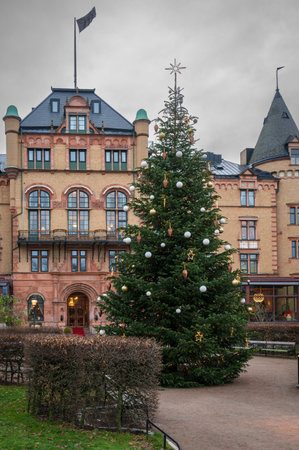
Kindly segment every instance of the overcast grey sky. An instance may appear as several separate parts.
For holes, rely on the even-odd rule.
[[[286,66],[279,72],[280,91],[297,125],[299,124],[299,68],[298,57],[299,31],[299,0],[71,0],[0,0],[0,26],[1,58],[0,82],[1,118],[5,115],[7,105],[15,104],[22,119],[49,94],[51,87],[73,87],[73,18],[87,14],[92,7],[96,6],[97,16],[87,29],[77,35],[78,69],[78,88],[96,88],[96,93],[132,122],[139,108],[145,108],[150,119],[154,119],[163,106],[172,78],[165,69],[174,58],[188,68],[179,77],[179,86],[184,87],[185,105],[192,114],[199,116],[197,136],[201,138],[198,147],[221,154],[226,159],[238,162],[240,151],[246,147],[254,147],[275,92],[275,70],[277,66]],[[0,153],[5,152],[4,128],[1,120],[0,137]]]

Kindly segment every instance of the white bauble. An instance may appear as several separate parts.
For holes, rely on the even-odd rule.
[[[101,335],[105,335],[105,330],[101,329],[99,333]]]
[[[184,233],[184,237],[186,238],[190,238],[191,236],[191,232],[187,231]]]
[[[199,290],[201,291],[199,292],[205,293],[207,290],[206,286],[202,285],[203,286],[200,286]]]
[[[220,233],[220,232],[217,228],[214,232],[215,235],[219,235]]]
[[[130,244],[131,242],[131,238],[129,237],[127,237],[125,242],[127,243],[125,244]]]
[[[225,250],[230,250],[231,246],[228,244],[229,245],[225,245],[224,249],[225,247]]]
[[[210,241],[210,240],[206,238],[202,241],[203,245],[207,245],[205,246],[209,245]]]
[[[146,294],[147,296],[151,296],[151,291],[147,291]]]
[[[166,245],[163,241],[160,245],[163,249]]]
[[[143,160],[141,163],[141,167],[145,168],[146,166],[147,168],[147,162]]]
[[[181,309],[179,308],[177,308],[176,311],[177,314],[180,314],[181,313]]]
[[[244,298],[243,298],[239,301],[243,304],[246,303],[246,299]]]
[[[180,181],[179,180],[176,184],[177,189],[178,188],[182,188],[183,187],[183,183]]]
[[[150,200],[152,200],[156,197],[154,195],[150,195],[149,199],[150,197]]]
[[[201,212],[205,212],[207,210],[203,207],[201,208],[200,209]]]
[[[135,186],[133,185],[131,185],[130,188],[129,188],[132,193],[135,189]]]
[[[127,212],[128,210],[129,212],[129,207],[130,206],[127,205],[123,206],[123,211]]]
[[[221,218],[220,221],[221,225],[222,224],[226,223],[226,219],[225,218]]]
[[[108,297],[109,296],[105,293],[100,296],[104,297]]]
[[[182,157],[183,154],[182,151],[181,152],[180,150],[176,152],[176,156],[178,157]]]
[[[202,158],[206,159],[207,158],[207,154],[203,153],[205,154],[202,154]]]
[[[147,258],[151,258],[152,257],[152,253],[148,251],[148,252],[145,253],[145,257]]]

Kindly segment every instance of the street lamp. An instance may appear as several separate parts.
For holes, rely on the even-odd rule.
[[[31,302],[33,314],[33,325],[35,329],[36,315],[36,308],[38,301],[36,298],[32,298],[34,299],[31,299]]]

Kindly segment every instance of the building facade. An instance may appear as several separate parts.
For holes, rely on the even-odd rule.
[[[0,176],[1,214],[1,247],[0,274],[3,293],[11,293],[23,302],[20,306],[29,322],[39,322],[47,326],[79,326],[92,327],[100,324],[104,319],[96,303],[99,296],[109,287],[106,279],[119,253],[128,249],[117,229],[124,226],[129,222],[135,223],[132,213],[124,208],[132,194],[129,188],[134,180],[135,168],[147,154],[149,120],[144,110],[139,110],[133,125],[119,114],[91,90],[53,89],[51,94],[22,121],[15,106],[10,106],[4,118],[6,138],[6,169]]]
[[[6,159],[0,158],[0,293],[11,293],[22,302],[20,306],[29,322],[35,321],[48,326],[84,326],[91,327],[106,323],[97,301],[98,297],[110,287],[107,278],[120,252],[129,250],[117,228],[137,220],[125,207],[132,194],[130,186],[137,174],[135,169],[148,154],[149,121],[144,110],[139,110],[132,125],[91,90],[53,89],[50,95],[26,117],[21,121],[15,106],[10,106],[4,116],[6,137]],[[218,205],[227,221],[223,228],[223,237],[237,250],[232,259],[233,268],[242,270],[242,287],[246,301],[252,303],[254,320],[298,322],[299,291],[299,131],[279,91],[277,90],[264,123],[255,148],[247,148],[241,152],[240,165],[224,160],[221,155],[207,154],[219,198]],[[38,300],[34,309],[32,300]]]

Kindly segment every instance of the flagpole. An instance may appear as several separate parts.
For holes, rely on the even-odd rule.
[[[74,87],[76,90],[77,86],[77,62],[76,45],[76,18],[74,18]]]

